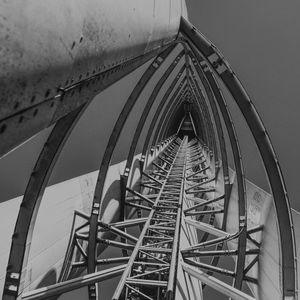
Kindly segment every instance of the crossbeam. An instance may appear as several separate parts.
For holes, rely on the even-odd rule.
[[[206,274],[200,270],[188,265],[184,263],[182,263],[182,267],[185,272],[201,281],[201,282],[206,284],[216,290],[229,297],[230,297],[235,300],[255,300],[255,298],[223,282],[212,276],[210,276]]]
[[[160,159],[170,166],[165,180],[162,184],[157,197],[152,207],[147,221],[136,244],[130,259],[117,287],[112,299],[116,300],[121,298],[121,295],[130,291],[132,286],[141,295],[145,295],[151,299],[153,294],[161,293],[162,299],[174,299],[179,250],[180,233],[182,214],[182,204],[185,192],[185,152],[187,145],[187,138],[185,137],[183,141],[178,140],[178,144],[168,153],[168,158]],[[153,270],[155,266],[147,264],[143,264],[143,272],[140,274],[140,263],[143,263],[146,256],[153,258],[166,263],[164,268]],[[158,292],[150,292],[156,290]]]
[[[82,287],[109,279],[117,276],[121,274],[125,269],[126,265],[123,265],[111,268],[101,271],[89,274],[84,276],[69,280],[32,291],[24,293],[21,300],[26,300],[45,299],[51,297],[60,295]]]

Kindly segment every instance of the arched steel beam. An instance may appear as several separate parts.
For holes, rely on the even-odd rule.
[[[96,240],[97,236],[98,220],[101,209],[101,203],[104,185],[111,158],[118,140],[126,121],[133,107],[146,85],[156,72],[162,63],[168,56],[176,45],[172,45],[164,51],[160,53],[147,69],[136,85],[124,106],[113,129],[104,153],[100,167],[96,185],[94,195],[92,206],[92,211],[90,217],[90,226],[88,242],[88,273],[92,273],[95,271],[96,263]],[[91,299],[94,292],[93,288],[89,287],[89,295]]]
[[[229,137],[233,153],[234,163],[237,175],[238,192],[239,222],[239,230],[241,233],[238,239],[238,255],[236,263],[236,276],[234,280],[234,286],[240,290],[242,287],[242,281],[244,276],[245,258],[247,238],[247,210],[246,195],[244,177],[244,173],[240,149],[233,125],[230,121],[230,115],[224,108],[224,104],[226,106],[225,100],[222,95],[218,86],[207,66],[201,66],[202,59],[197,50],[193,48],[193,52],[195,55],[192,60],[195,68],[201,80],[207,87],[211,94],[209,98],[212,109],[217,115],[216,123],[218,131],[222,126],[215,101],[217,101],[225,123]],[[227,192],[229,197],[231,189],[229,178],[227,156],[226,154],[227,173],[224,177],[225,189],[227,186]],[[222,228],[226,232],[228,205],[229,198],[228,199],[227,197],[227,202],[224,202],[224,218]],[[221,148],[221,155],[222,153],[222,147],[226,147],[223,132],[222,135],[223,145],[220,144]],[[225,155],[221,156],[223,162]],[[217,258],[215,258],[214,263],[217,263]]]
[[[10,285],[13,287],[9,282],[13,281],[19,285],[20,278],[17,279],[19,272],[16,270],[22,270],[22,265],[26,266],[27,261],[21,262],[25,256],[25,261],[28,257],[23,251],[29,252],[29,246],[28,239],[32,239],[28,234],[29,229],[33,230],[35,219],[38,209],[44,190],[50,176],[57,157],[52,161],[48,161],[54,165],[49,166],[49,170],[46,169],[48,168],[36,170],[41,163],[45,158],[46,153],[50,158],[52,154],[49,151],[49,139],[42,152],[31,177],[25,193],[17,221],[14,235],[13,236],[11,252],[8,266],[12,266],[8,272],[15,273],[15,278],[11,281],[10,276],[7,272],[6,285]],[[79,108],[72,106],[68,106],[65,102],[69,101],[73,97],[74,91],[80,93],[86,89],[86,93],[90,94],[91,98],[87,101],[83,94],[80,94],[87,106],[92,99],[94,94],[102,90],[111,84],[111,80],[117,80],[137,68],[142,61],[145,62],[154,56],[152,53],[131,61],[131,63],[127,62],[126,66],[119,66],[101,74],[97,74],[78,83],[70,86],[56,96],[54,100],[51,97],[51,101],[59,101],[64,100],[64,105],[63,113],[56,112],[55,114],[57,118],[61,118],[57,123],[54,129],[56,133],[52,132],[49,138],[51,137],[51,151],[55,151],[55,146],[54,137],[57,133],[57,142],[60,138],[64,131],[63,124],[67,124],[73,113],[67,118],[63,116],[69,108],[72,111],[77,112]],[[21,208],[27,206],[23,202],[27,203],[29,198],[32,203],[32,211],[35,211],[31,221],[27,218],[26,222],[24,219],[29,217],[30,213],[28,208],[26,208],[27,214],[26,218]],[[36,196],[32,195],[33,184],[37,192]],[[45,104],[41,103],[37,105],[43,105],[52,106],[50,100]],[[28,247],[20,240],[26,239]],[[22,230],[22,234],[17,234],[16,231],[20,232],[20,227]],[[75,101],[76,105],[80,105],[81,102]],[[66,135],[66,139],[70,135],[70,131]],[[100,84],[94,84],[101,79]],[[42,189],[40,191],[40,185],[44,185]],[[26,227],[25,223],[32,224]],[[37,184],[37,178],[41,179]],[[42,172],[49,172],[43,175]],[[58,156],[61,150],[61,149],[57,153]],[[77,118],[74,122],[74,125],[77,121]],[[35,105],[34,109],[38,109]],[[14,258],[18,256],[18,260]],[[48,149],[47,154],[45,149]],[[89,86],[90,91],[87,90]],[[55,122],[56,118],[52,120]],[[33,204],[35,200],[37,203]],[[16,242],[13,240],[19,240]]]
[[[203,115],[205,116],[209,132],[210,144],[210,148],[212,149],[214,148],[213,135],[213,128],[212,118],[207,106],[204,94],[202,92],[201,88],[198,86],[200,88],[196,89],[196,83],[192,80],[190,80],[189,83],[190,90],[194,93],[194,96],[200,101],[198,101],[203,111]],[[190,65],[189,67],[190,71],[190,75],[192,71]]]
[[[294,232],[292,224],[292,219],[288,197],[279,163],[270,139],[259,115],[254,105],[240,82],[228,63],[214,45],[210,42],[201,34],[186,20],[182,17],[180,28],[181,33],[188,38],[188,42],[197,48],[221,79],[232,95],[244,117],[254,138],[265,166],[269,182],[271,187],[277,215],[280,234],[281,247],[282,275],[281,279],[283,293],[282,291],[283,300],[290,297],[297,298],[297,276],[296,253]],[[289,248],[289,252],[284,250]]]
[[[189,71],[190,65],[188,51],[186,42],[184,40],[180,39],[179,39],[183,45],[185,50],[185,63],[187,78],[187,85],[190,89],[190,79],[189,81],[190,73]],[[202,116],[203,118],[204,116],[205,115],[201,114],[201,118],[200,119],[201,125],[204,130],[204,134],[206,135],[204,139],[206,140],[206,143],[210,143],[208,141],[208,134],[207,125],[205,121],[203,122]],[[195,133],[196,135],[196,132]]]
[[[196,97],[192,97],[192,102],[193,106],[192,110],[195,108],[197,111],[196,115],[199,116],[197,119],[194,119],[192,112],[188,113],[190,114],[191,122],[192,122],[196,137],[198,141],[200,141],[203,151],[206,146],[207,148],[207,143],[206,141],[201,139],[198,134],[198,131],[202,131],[204,137],[205,139],[206,131],[206,123],[204,119],[203,114],[200,107],[198,101],[197,103]],[[197,127],[201,127],[197,129]]]
[[[202,111],[205,117],[207,125],[207,129],[210,143],[209,144],[209,157],[210,163],[209,163],[211,170],[215,177],[217,176],[219,168],[218,155],[217,147],[216,138],[214,130],[214,126],[212,121],[212,117],[207,106],[207,104],[203,94],[201,90],[196,81],[194,83],[193,78],[191,78],[190,83],[190,87],[195,96],[196,100]]]
[[[224,211],[222,225],[222,230],[226,230],[227,215],[228,209],[228,205],[231,189],[229,178],[229,174],[228,161],[225,140],[222,125],[218,110],[215,101],[213,93],[210,86],[201,69],[198,64],[194,64],[196,63],[195,57],[192,56],[191,58],[193,66],[194,66],[199,77],[205,89],[208,96],[208,100],[210,104],[217,133],[219,144],[223,171],[224,191],[225,195],[224,202]],[[196,77],[191,67],[191,76],[196,84]]]
[[[219,158],[217,142],[217,137],[215,127],[215,123],[213,122],[214,118],[213,119],[213,114],[209,109],[205,96],[197,81],[193,81],[194,85],[194,88],[198,96],[198,98],[203,107],[204,111],[205,115],[206,114],[210,131],[212,143],[211,147],[213,152],[214,159],[216,168],[218,169],[219,167],[219,163],[218,158]],[[207,93],[206,88],[205,91],[208,99],[211,95]]]
[[[164,119],[164,121],[162,125],[161,131],[158,139],[159,141],[165,139],[169,131],[169,129],[171,125],[169,121],[173,119],[174,116],[180,105],[183,101],[187,92],[187,85],[185,85],[175,101],[174,102]]]
[[[191,116],[193,120],[193,125],[195,129],[194,129],[196,133],[196,136],[198,140],[201,144],[203,148],[204,147],[206,146],[206,143],[203,138],[204,134],[203,120],[201,120],[202,118],[201,114],[198,115],[200,116],[198,120],[194,120],[193,114],[191,112]],[[201,135],[198,134],[201,133]],[[198,110],[198,107],[197,108]]]
[[[183,67],[180,69],[178,74],[174,79],[165,93],[157,108],[150,125],[147,134],[143,147],[142,152],[142,156],[141,156],[143,164],[144,165],[146,153],[149,145],[154,128],[158,120],[160,114],[171,93],[172,92],[183,73],[185,66],[181,66]],[[142,165],[142,170],[143,168],[143,167]]]
[[[203,132],[203,136],[204,140],[202,142],[201,140],[202,146],[206,152],[210,149],[210,135],[208,128],[208,124],[206,120],[206,116],[202,111],[202,107],[197,100],[197,98],[195,94],[194,94],[193,100],[194,98],[194,105],[197,107],[199,115],[199,119],[197,120],[200,124],[200,126]],[[198,138],[199,140],[199,137]]]
[[[171,97],[162,114],[161,115],[160,119],[156,128],[154,136],[152,140],[152,146],[156,145],[158,141],[160,141],[159,136],[160,138],[160,133],[162,129],[162,126],[170,108],[172,105],[176,97],[178,97],[178,94],[181,93],[181,90],[186,80],[186,76],[185,76]]]
[[[170,108],[164,120],[164,122],[160,133],[161,137],[159,137],[159,141],[164,139],[169,136],[170,133],[169,132],[170,126],[171,128],[170,120],[174,120],[173,119],[180,106],[184,100],[186,96],[187,92],[187,90],[183,90],[188,87],[186,86],[185,86],[179,95],[175,100],[173,104]],[[173,135],[174,133],[177,137],[178,128],[178,126],[173,132]]]
[[[153,140],[152,141],[152,145],[148,150],[148,155],[147,153],[145,159],[148,163],[149,156],[151,156],[153,151],[155,150],[155,147],[159,147],[162,141],[164,141],[176,136],[176,133],[163,139],[159,139],[159,136],[155,142],[154,138],[160,134],[162,129],[162,125],[167,115],[171,109],[172,105],[173,104],[177,101],[178,95],[182,93],[183,89],[183,84],[184,84],[186,80],[186,76],[184,76],[177,88],[166,105],[164,110],[160,117],[158,124],[155,131]]]
[[[20,208],[14,230],[8,263],[4,289],[3,292],[3,299],[8,300],[15,299],[23,292],[23,287],[19,285],[22,281],[22,270],[27,264],[30,248],[33,230],[40,205],[44,192],[53,169],[66,141],[70,135],[74,127],[88,105],[83,106],[85,107],[80,107],[58,121],[52,130],[41,152],[30,177]]]
[[[125,167],[124,173],[121,177],[121,195],[120,204],[121,202],[120,209],[120,220],[123,220],[125,215],[125,205],[126,189],[128,182],[129,174],[132,167],[132,164],[137,144],[146,121],[149,113],[156,99],[159,92],[164,84],[183,56],[185,51],[181,51],[169,66],[157,83],[154,88],[144,108],[137,125],[131,142],[129,151]],[[124,256],[127,256],[126,251],[123,251]]]
[[[235,287],[239,289],[242,287],[243,274],[245,265],[245,253],[246,249],[247,229],[247,206],[245,198],[246,198],[245,181],[241,152],[239,146],[238,140],[231,117],[227,108],[227,105],[223,96],[212,74],[208,68],[205,68],[205,74],[212,88],[222,115],[228,134],[231,145],[236,173],[237,179],[238,188],[239,210],[239,229],[241,233],[238,240],[238,246],[239,252],[235,270],[236,274],[235,283]],[[242,227],[244,229],[242,232]]]
[[[200,126],[201,126],[204,133],[204,136],[205,138],[201,145],[206,152],[209,156],[210,159],[210,150],[208,150],[212,148],[210,146],[211,144],[211,139],[210,132],[208,126],[208,122],[206,118],[206,114],[203,112],[203,108],[201,104],[200,104],[197,96],[195,93],[194,89],[192,88],[192,84],[193,84],[190,79],[190,81],[191,91],[193,96],[192,99],[193,103],[197,110],[200,122]]]
[[[128,155],[124,173],[126,180],[123,184],[127,185],[127,181],[135,151],[139,138],[148,115],[155,100],[161,88],[170,75],[174,69],[178,64],[180,60],[183,56],[185,51],[181,51],[179,54],[170,65],[167,69],[154,88],[145,106],[135,131],[134,136],[131,143],[130,149]]]

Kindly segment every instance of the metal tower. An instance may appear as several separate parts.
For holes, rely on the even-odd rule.
[[[55,299],[68,292],[84,288],[88,299],[106,299],[102,289],[111,289],[112,300],[207,299],[207,286],[232,299],[297,299],[297,273],[295,240],[289,203],[278,161],[266,130],[251,100],[228,63],[216,47],[185,19],[181,16],[179,30],[141,55],[110,65],[105,69],[96,68],[75,80],[75,76],[58,87],[52,77],[53,88],[47,90],[42,101],[37,100],[40,94],[30,98],[28,107],[3,109],[0,127],[2,156],[43,128],[55,124],[38,158],[21,203],[12,239],[3,291],[3,299]],[[69,240],[65,240],[64,257],[58,266],[59,276],[55,283],[39,288],[26,288],[27,273],[33,230],[46,186],[57,159],[73,129],[95,95],[148,61],[148,66],[120,110],[107,143],[103,144],[104,152],[95,184],[89,214],[75,209]],[[230,111],[222,92],[224,86],[230,92],[251,132],[262,159],[271,191],[270,199],[259,199],[260,195],[244,176],[242,156]],[[132,138],[128,138],[129,150],[121,164],[121,176],[112,168],[111,161],[126,124],[131,118],[136,120]],[[149,96],[137,115],[132,115],[141,95],[154,79]],[[261,206],[258,220],[248,213],[254,206],[254,197]],[[232,258],[227,268],[219,264],[225,255]],[[106,191],[111,184],[113,197]],[[105,287],[97,284],[108,281]],[[24,127],[17,133],[21,122]]]

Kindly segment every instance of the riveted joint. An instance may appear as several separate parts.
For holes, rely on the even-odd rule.
[[[224,179],[225,184],[230,184],[230,181],[229,176],[225,176]]]
[[[127,166],[125,169],[124,175],[122,176],[127,177],[129,176],[129,174],[130,170]]]
[[[92,214],[96,215],[100,214],[99,213],[100,204],[98,203],[94,203],[93,205]]]
[[[4,288],[4,294],[18,297],[18,290],[20,279],[20,273],[14,272],[9,272],[7,273],[6,284]]]

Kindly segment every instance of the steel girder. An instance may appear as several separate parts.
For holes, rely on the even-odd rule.
[[[14,299],[24,290],[21,284],[24,279],[22,276],[22,269],[26,267],[31,244],[32,234],[42,197],[55,164],[63,147],[77,122],[85,110],[86,106],[78,109],[58,121],[53,129],[42,150],[31,175],[21,204],[13,235],[6,276],[5,284],[3,292],[3,299]]]
[[[39,299],[57,295],[84,286],[89,285],[89,299],[98,298],[96,284],[100,281],[123,274],[112,299],[175,299],[176,287],[175,277],[178,272],[199,279],[203,284],[198,287],[199,297],[205,284],[235,299],[254,299],[241,291],[243,281],[259,285],[258,279],[247,275],[250,269],[259,262],[260,242],[250,235],[263,230],[263,226],[247,230],[245,186],[241,155],[236,134],[227,106],[209,66],[219,75],[236,100],[254,136],[266,167],[273,193],[279,221],[281,244],[290,245],[293,251],[282,253],[282,271],[283,297],[293,297],[296,293],[293,234],[287,199],[277,160],[265,130],[251,102],[232,71],[216,49],[186,21],[182,20],[181,29],[184,39],[179,38],[177,42],[185,45],[185,64],[174,79],[154,112],[144,144],[141,159],[141,179],[136,187],[128,186],[128,176],[132,170],[133,159],[147,115],[163,86],[182,56],[182,51],[166,70],[154,88],[142,112],[131,143],[121,187],[120,208],[113,223],[105,223],[101,218],[103,211],[103,190],[112,155],[127,118],[146,85],[174,48],[174,45],[158,55],[141,78],[125,104],[113,129],[101,164],[94,197],[91,215],[75,212],[74,219],[78,217],[84,220],[83,225],[73,230],[59,283],[43,290],[37,290],[21,295],[25,299]],[[14,238],[22,241],[17,243],[13,240],[9,267],[4,295],[5,299],[14,299],[23,292],[20,286],[22,268],[26,262],[26,240],[30,235],[41,198],[55,162],[68,136],[87,105],[85,105],[63,118],[57,123],[48,140],[52,145],[46,144],[37,163],[25,194],[15,231]],[[170,121],[184,101],[192,95],[192,106],[201,117],[200,121],[194,119],[190,112],[189,116],[196,138],[197,136],[195,121],[204,126],[204,143],[195,138],[189,142],[186,136],[182,141],[175,135],[170,136]],[[223,129],[227,130],[237,176],[239,229],[233,233],[227,232],[227,212],[231,189]],[[97,249],[99,245],[121,249],[123,257],[100,258]],[[218,267],[219,257],[227,255],[237,257],[234,271]],[[214,196],[220,168],[224,171],[222,176],[224,195]],[[234,279],[232,287],[216,279],[212,274],[221,274]],[[150,164],[147,159],[154,153],[154,147],[148,148],[150,143],[163,152]],[[96,272],[96,268],[116,263],[127,264]],[[183,245],[181,240],[182,232],[187,233],[190,245]],[[210,265],[199,261],[199,257],[212,257]],[[237,241],[237,249],[223,249],[233,241]],[[221,226],[216,225],[216,216],[223,214],[223,222]],[[131,226],[141,231],[137,237],[130,232]],[[89,275],[71,279],[86,269]],[[255,257],[246,267],[245,256]],[[26,224],[19,237],[19,229],[21,224]],[[205,95],[201,90],[198,80],[204,85]],[[213,206],[217,203],[224,207],[218,209]],[[177,130],[179,134],[184,117]],[[180,81],[185,68],[186,76]],[[203,234],[201,238],[197,235],[199,231]],[[31,187],[38,182],[38,188]],[[16,253],[22,253],[16,260]],[[224,119],[224,129],[220,116]],[[282,235],[285,229],[288,236]],[[209,236],[216,237],[209,240]]]
[[[157,109],[151,121],[147,135],[145,139],[144,145],[142,150],[142,154],[141,158],[143,165],[141,168],[143,169],[144,164],[144,160],[146,156],[146,152],[149,146],[151,137],[153,133],[157,120],[163,108],[169,97],[183,73],[185,66],[182,66],[178,74],[174,79],[165,93],[157,108]]]
[[[90,219],[90,226],[88,246],[88,272],[91,273],[95,272],[96,262],[96,247],[97,225],[97,221],[99,217],[101,209],[100,203],[101,203],[103,189],[105,178],[113,151],[126,120],[128,116],[139,96],[150,79],[154,75],[156,70],[174,48],[176,46],[172,46],[159,55],[156,59],[146,71],[143,76],[139,81],[126,103],[112,132],[112,134],[109,141],[101,164],[93,201],[93,207]],[[91,288],[93,289],[89,289],[90,298],[95,298],[90,295],[94,295],[94,287]]]
[[[258,113],[253,103],[242,85],[228,63],[216,47],[208,40],[194,27],[186,20],[182,17],[180,30],[187,39],[187,42],[199,50],[207,62],[223,82],[232,95],[244,117],[255,140],[264,164],[274,199],[278,220],[280,233],[281,247],[288,247],[290,251],[281,250],[282,268],[282,275],[283,299],[288,298],[295,299],[297,292],[297,267],[295,261],[296,254],[295,241],[289,202],[282,174],[277,157],[268,134]]]

